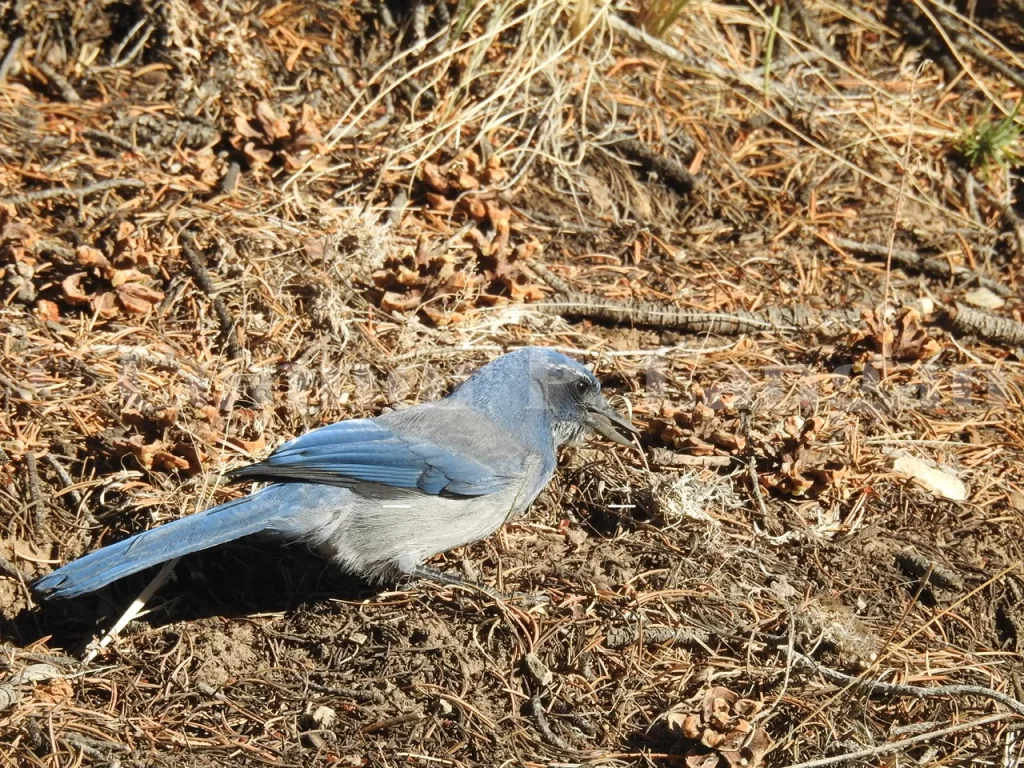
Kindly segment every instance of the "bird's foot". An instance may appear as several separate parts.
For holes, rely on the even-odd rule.
[[[515,593],[509,596],[489,586],[432,568],[421,564],[411,570],[410,575],[422,579],[445,585],[461,587],[482,592],[493,599],[506,602],[511,601],[521,602],[527,607],[549,602],[547,596],[522,593]]]

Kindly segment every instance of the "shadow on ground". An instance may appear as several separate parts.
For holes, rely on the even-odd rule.
[[[287,546],[254,538],[241,540],[181,558],[170,578],[147,604],[146,613],[139,619],[154,627],[215,616],[230,617],[289,611],[330,598],[356,601],[372,598],[381,588],[341,572],[328,562],[300,545]],[[23,610],[12,619],[0,619],[0,636],[20,646],[27,646],[42,638],[50,637],[49,646],[77,651],[98,632],[106,630],[118,619],[160,569],[155,567],[119,581],[95,593],[72,599],[42,602],[34,609]]]

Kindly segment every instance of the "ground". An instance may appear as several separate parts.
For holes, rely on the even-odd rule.
[[[0,2],[0,680],[0,763],[21,766],[455,765],[758,766],[850,764],[1015,765],[1021,760],[1024,476],[1024,230],[1016,205],[1023,38],[1016,4],[874,4],[699,2],[609,6],[590,2],[218,3]],[[640,451],[591,442],[564,450],[558,475],[526,516],[485,541],[438,557],[430,565],[497,588],[510,599],[425,582],[370,584],[340,573],[303,548],[249,538],[184,558],[155,589],[150,571],[73,602],[41,602],[28,585],[61,564],[112,541],[246,492],[222,476],[314,426],[438,398],[482,362],[525,343],[555,346],[594,368],[612,402],[641,428]],[[143,611],[112,631],[140,593]]]

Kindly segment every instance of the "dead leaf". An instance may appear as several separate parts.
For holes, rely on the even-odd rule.
[[[126,312],[137,314],[144,314],[150,311],[157,304],[164,299],[164,294],[160,291],[138,283],[126,283],[117,287],[117,300]]]
[[[148,279],[146,275],[138,270],[133,268],[126,269],[117,269],[112,271],[109,278],[112,287],[117,288],[129,282],[136,282]]]
[[[77,265],[84,268],[97,268],[101,270],[105,270],[110,268],[110,262],[100,249],[84,245],[77,248],[75,254],[75,260]]]
[[[119,312],[116,295],[111,291],[100,293],[93,297],[90,303],[91,310],[103,319],[111,319],[117,316]]]
[[[85,293],[81,286],[81,281],[87,276],[85,272],[71,274],[63,280],[61,284],[62,297],[69,303],[76,306],[81,305],[88,304],[91,297]]]
[[[59,306],[54,302],[42,299],[36,302],[36,312],[44,321],[55,322],[59,321]]]
[[[266,136],[274,140],[288,138],[291,133],[288,120],[277,116],[275,112],[268,102],[264,100],[259,102],[256,107],[256,116],[260,123]]]

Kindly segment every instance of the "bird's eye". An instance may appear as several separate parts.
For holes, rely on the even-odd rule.
[[[590,389],[590,382],[585,379],[577,379],[574,385],[577,394],[582,396],[588,393]]]

